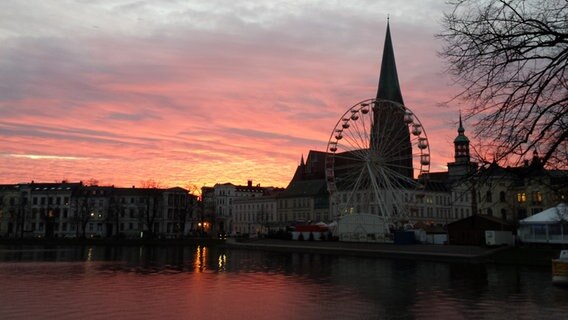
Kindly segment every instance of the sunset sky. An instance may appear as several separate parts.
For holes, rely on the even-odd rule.
[[[449,100],[458,89],[444,73],[444,63],[437,55],[442,43],[434,35],[440,32],[441,14],[449,9],[442,0],[368,1],[185,0],[155,1],[109,0],[90,1],[78,0],[2,0],[0,4],[0,183],[67,180],[76,181],[94,178],[104,185],[131,186],[152,178],[165,186],[208,185],[227,182],[245,185],[248,178],[262,185],[287,186],[302,155],[311,149],[325,151],[331,131],[343,112],[359,101],[375,96],[388,14],[402,91],[406,105],[415,112],[425,126],[431,145],[432,171],[441,171],[452,158],[459,105],[439,106]]]

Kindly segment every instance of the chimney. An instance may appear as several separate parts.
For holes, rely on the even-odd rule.
[[[252,185],[253,181],[250,179],[248,180],[247,181],[247,185],[249,188],[253,186]]]

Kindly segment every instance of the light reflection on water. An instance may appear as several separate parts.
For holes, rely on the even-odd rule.
[[[467,318],[507,319],[563,318],[568,310],[568,290],[551,286],[549,270],[510,266],[454,263],[424,262],[296,253],[274,253],[198,246],[194,247],[57,247],[51,248],[29,247],[0,247],[0,319],[37,319],[42,318],[65,319],[350,319],[432,318],[455,319]]]

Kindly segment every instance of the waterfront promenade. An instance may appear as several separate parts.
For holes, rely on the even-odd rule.
[[[379,243],[364,243],[329,241],[296,241],[286,240],[264,239],[241,241],[237,241],[233,239],[227,239],[226,246],[233,248],[276,251],[313,253],[334,254],[340,254],[375,257],[419,259],[426,260],[445,260],[471,262],[480,262],[493,255],[499,252],[507,249],[507,247],[489,248],[473,246],[429,245],[422,244],[412,245],[402,245]]]

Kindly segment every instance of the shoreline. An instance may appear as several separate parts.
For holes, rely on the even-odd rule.
[[[512,247],[508,246],[492,247],[466,246],[438,245],[417,244],[411,245],[402,245],[378,243],[365,243],[310,241],[298,241],[265,239],[239,242],[232,239],[227,241],[226,246],[234,249],[253,250],[263,250],[267,251],[328,254],[358,256],[393,259],[405,259],[450,262],[477,263],[519,265],[543,267],[551,267],[551,261],[558,257],[559,247],[553,246],[520,246]]]
[[[0,245],[48,246],[129,246],[168,247],[199,246],[216,246],[234,249],[298,253],[344,255],[377,258],[423,260],[449,262],[506,264],[551,267],[551,261],[558,257],[559,247],[553,246],[480,247],[476,246],[435,245],[422,244],[402,245],[379,243],[365,243],[330,241],[299,241],[270,239],[238,240],[231,238],[224,240],[205,238],[164,239],[106,239],[102,238],[72,239],[59,238],[49,239],[30,238],[26,239],[0,238]]]
[[[32,238],[16,239],[12,238],[4,239],[0,238],[0,245],[34,245],[57,246],[83,246],[87,245],[104,246],[172,246],[221,245],[226,241],[222,240],[207,238],[195,238],[173,239],[123,239],[101,238],[55,238],[51,239],[39,238]]]
[[[387,258],[423,260],[430,260],[450,262],[460,262],[477,263],[482,262],[487,257],[509,248],[506,247],[488,248],[469,246],[425,245],[424,244],[410,245],[401,245],[378,243],[364,243],[346,242],[302,241],[280,240],[267,239],[248,241],[235,241],[231,239],[226,242],[227,247],[238,249],[259,250],[272,251],[326,254],[360,256],[380,258]]]

